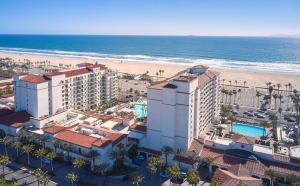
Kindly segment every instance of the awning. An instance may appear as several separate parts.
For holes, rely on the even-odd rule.
[[[128,137],[136,139],[142,139],[145,135],[145,134],[133,131],[129,131],[128,136]]]

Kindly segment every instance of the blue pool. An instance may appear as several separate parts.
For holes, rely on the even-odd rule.
[[[266,136],[266,130],[263,128],[250,125],[245,124],[241,124],[237,123],[236,124],[232,124],[232,132],[238,133],[246,136],[254,137],[259,136],[259,137],[264,136]]]
[[[135,104],[135,109],[134,111],[135,117],[139,119],[140,118],[148,117],[147,116],[147,105],[145,104]]]

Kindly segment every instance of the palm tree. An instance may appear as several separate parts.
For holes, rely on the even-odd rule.
[[[30,165],[30,155],[29,157],[30,154],[33,150],[33,145],[24,145],[22,148],[23,152],[27,154],[27,164]]]
[[[183,157],[184,156],[184,152],[181,148],[177,148],[175,152],[175,155],[179,157]],[[180,162],[179,160],[178,163],[179,167],[181,167]]]
[[[221,89],[222,96],[221,101],[222,99],[222,103],[224,103],[224,99],[223,101],[224,98],[224,95],[226,91],[225,89]]]
[[[207,157],[203,159],[203,163],[208,167],[209,171],[209,178],[211,176],[212,172],[212,165],[214,160],[210,157]]]
[[[278,95],[278,98],[280,102],[279,105],[280,108],[281,106],[283,97],[280,93],[280,95]]]
[[[69,144],[65,144],[63,147],[66,152],[67,150],[67,157],[69,161],[70,159],[70,152],[72,149],[71,145]]]
[[[5,175],[4,170],[5,166],[9,163],[9,157],[6,155],[1,155],[0,158],[0,163],[2,167],[2,175],[4,179],[4,173]]]
[[[197,186],[200,180],[200,178],[198,172],[194,169],[192,168],[191,170],[190,168],[187,174],[187,181],[190,185],[195,186]]]
[[[57,153],[57,148],[59,147],[60,143],[61,142],[57,139],[53,139],[52,142],[52,144],[54,148],[55,153]]]
[[[259,107],[259,103],[260,99],[259,99],[262,94],[258,91],[256,91],[257,103],[258,108]]]
[[[173,164],[170,168],[169,166],[166,170],[166,173],[171,177],[171,181],[173,178],[173,180],[175,179],[176,181],[180,174],[180,169],[178,165],[177,164]]]
[[[270,85],[268,88],[269,94],[270,98],[269,96],[270,100],[270,107],[271,109],[272,97],[272,93],[274,88],[272,88],[274,87]]]
[[[56,156],[55,152],[49,152],[46,156],[48,160],[49,158],[51,165],[51,169],[53,173],[54,170],[53,166],[54,160],[56,157]]]
[[[47,152],[45,149],[41,148],[42,149],[38,149],[35,153],[35,154],[39,159],[40,157],[40,168],[42,168],[42,161],[45,156]]]
[[[96,151],[94,150],[90,150],[88,154],[88,156],[91,160],[91,170],[94,171],[95,163],[95,158],[101,155]]]
[[[277,84],[278,94],[280,94],[280,92],[281,84],[279,83]]]
[[[233,90],[232,93],[234,96],[234,105],[236,102],[236,97],[237,91],[235,90]]]
[[[86,164],[85,160],[84,160],[80,158],[76,159],[73,161],[73,167],[77,170],[78,178],[80,177],[80,171],[79,173],[80,168],[81,168]]]
[[[231,96],[233,95],[232,91],[229,91],[228,96],[229,94],[229,100],[230,98],[229,103],[231,106]]]
[[[143,180],[144,179],[143,175],[135,175],[132,179],[133,186],[134,185],[139,186],[140,184]]]
[[[173,149],[172,148],[168,146],[164,146],[162,149],[162,152],[165,156],[165,167],[169,166],[168,165],[168,156],[173,153]]]
[[[244,88],[245,90],[247,82],[248,81],[245,81],[243,82]]]
[[[278,96],[279,95],[275,94],[273,96],[275,103],[275,109],[277,109],[277,100]]]
[[[280,117],[281,119],[281,116],[283,109],[280,107],[278,110]]]
[[[265,175],[266,175],[270,178],[270,182],[271,186],[273,186],[274,179],[275,179],[277,174],[276,171],[273,170],[273,169],[269,169],[265,171]]]
[[[40,181],[39,178],[44,175],[44,173],[42,169],[38,168],[33,171],[33,175],[35,175],[37,179],[38,186],[40,185]]]
[[[230,80],[229,79],[230,88],[231,86],[232,81]]]
[[[10,142],[10,140],[8,136],[3,137],[5,138],[0,139],[0,143],[4,145],[6,157],[8,155],[7,148],[7,146]]]
[[[17,153],[17,157],[19,157],[19,151],[22,147],[22,143],[19,141],[17,141],[13,143],[12,146],[16,151]]]
[[[71,184],[73,186],[75,181],[77,180],[77,175],[74,173],[68,173],[66,177]]]
[[[47,176],[43,176],[40,178],[40,182],[45,186],[50,182],[50,178]]]
[[[95,166],[95,171],[96,173],[100,173],[100,175],[104,175],[108,168],[109,168],[109,164],[107,163],[101,163]]]

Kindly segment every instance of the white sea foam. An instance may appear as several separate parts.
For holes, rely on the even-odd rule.
[[[215,59],[206,59],[204,58],[200,59],[168,57],[157,57],[142,55],[126,55],[104,54],[92,52],[76,52],[72,51],[50,50],[29,49],[17,48],[8,48],[0,47],[0,51],[5,52],[26,54],[43,55],[78,58],[82,58],[98,60],[103,59],[111,59],[115,60],[135,62],[151,63],[162,64],[160,63],[175,64],[195,65],[199,64],[206,65],[211,67],[220,68],[232,69],[243,70],[255,71],[274,72],[300,74],[300,63],[290,63],[274,62],[270,63],[264,62],[238,61],[233,60]]]

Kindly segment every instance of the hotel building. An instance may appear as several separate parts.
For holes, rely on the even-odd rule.
[[[36,75],[30,74],[14,76],[15,110],[16,112],[21,111],[25,111],[35,118],[42,118],[54,115],[63,111],[64,110],[72,108],[78,110],[87,110],[96,108],[100,104],[108,101],[114,98],[117,98],[118,85],[116,72],[109,70],[104,65],[98,64],[83,63],[78,65],[78,68],[64,71],[46,73],[42,75]]]
[[[188,150],[193,140],[199,138],[201,134],[205,133],[212,122],[213,118],[219,114],[219,73],[210,70],[204,66],[196,66],[185,70],[166,80],[149,86],[147,92],[148,115],[147,120],[147,138],[148,148],[155,150],[159,150],[164,146],[168,146],[174,149],[180,148],[186,151]]]

